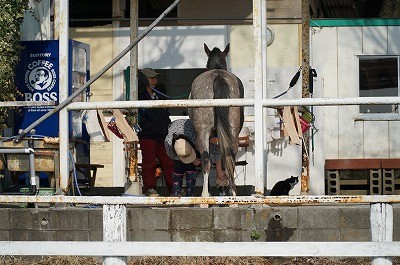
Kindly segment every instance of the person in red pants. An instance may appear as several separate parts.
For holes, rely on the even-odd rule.
[[[167,154],[165,149],[164,140],[168,132],[168,127],[171,122],[167,108],[154,108],[142,109],[144,108],[138,110],[140,131],[138,133],[140,147],[142,154],[142,169],[143,193],[147,196],[159,196],[156,190],[156,177],[157,161],[159,162],[162,168],[163,174],[169,193],[172,194],[173,190],[173,161]],[[153,69],[147,68],[140,70],[138,81],[139,79],[138,100],[149,100],[168,99],[168,97],[157,89],[157,85],[158,81],[157,77],[159,74]]]

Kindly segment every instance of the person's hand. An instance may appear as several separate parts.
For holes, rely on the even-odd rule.
[[[195,166],[199,166],[201,164],[201,160],[198,158],[196,158],[193,162],[193,163]]]

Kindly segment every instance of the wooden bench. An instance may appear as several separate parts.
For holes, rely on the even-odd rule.
[[[367,158],[365,159],[329,159],[325,160],[325,169],[327,181],[328,195],[336,195],[343,194],[341,195],[358,194],[368,194],[368,189],[360,190],[351,190],[351,187],[369,187],[369,194],[396,194],[396,185],[400,185],[400,180],[395,179],[394,169],[400,169],[400,159],[394,158]],[[358,171],[363,170],[369,170],[369,179],[341,179],[339,172],[343,170],[354,170]],[[347,189],[342,189],[343,186]]]
[[[88,188],[93,188],[95,184],[96,176],[98,167],[99,168],[104,168],[104,165],[98,164],[84,164],[77,163],[75,166],[76,170],[84,176],[84,185]]]

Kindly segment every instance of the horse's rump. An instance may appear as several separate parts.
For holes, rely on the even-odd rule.
[[[202,137],[197,137],[199,151],[202,152],[202,157],[208,160],[209,156],[208,150],[208,141],[212,129],[215,128],[219,142],[219,146],[221,155],[222,169],[226,171],[232,189],[235,190],[234,181],[235,158],[238,148],[238,137],[243,124],[243,107],[227,107],[221,106],[219,107],[193,108],[189,110],[189,115],[194,124],[196,133]],[[224,70],[219,69],[215,69],[206,72],[198,76],[193,82],[190,99],[222,99],[243,98],[243,86],[239,78],[233,74]]]

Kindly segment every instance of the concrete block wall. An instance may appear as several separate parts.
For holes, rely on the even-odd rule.
[[[260,237],[258,241],[370,241],[370,205],[360,205],[320,206],[240,206],[235,208],[214,206],[205,209],[197,207],[157,207],[127,208],[127,241],[178,241],[247,242],[252,241],[251,235],[256,232]],[[66,209],[46,208],[33,209],[27,208],[0,208],[0,241],[22,241],[26,240],[61,241],[103,241],[102,212],[102,207],[85,208],[81,207],[67,207]],[[394,241],[400,241],[400,205],[394,205]]]

